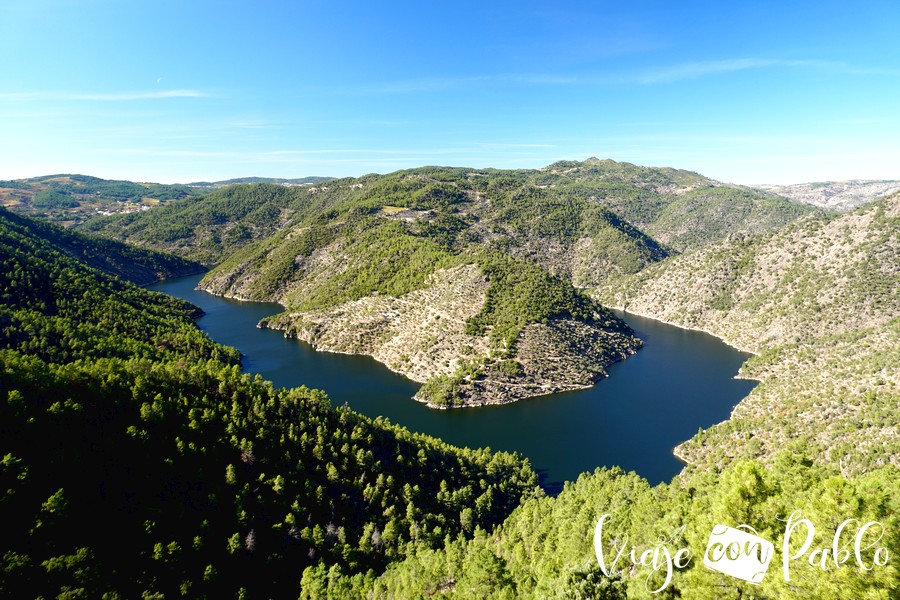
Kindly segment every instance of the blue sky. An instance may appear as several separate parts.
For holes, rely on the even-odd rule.
[[[560,159],[611,158],[644,165],[681,167],[734,183],[781,183],[845,179],[900,179],[900,3],[894,1],[741,2],[639,1],[398,2],[174,0],[0,0],[0,179],[66,172],[144,181],[181,182],[248,176],[360,175],[428,164],[479,167],[536,168]]]

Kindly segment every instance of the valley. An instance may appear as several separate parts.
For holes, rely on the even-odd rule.
[[[148,288],[186,300],[202,308],[205,314],[196,322],[212,339],[241,351],[243,369],[285,388],[304,386],[325,390],[334,407],[345,405],[370,418],[384,417],[415,432],[428,434],[460,447],[492,449],[519,453],[528,459],[539,476],[540,486],[549,494],[556,495],[566,483],[599,466],[616,466],[635,471],[653,484],[671,480],[684,466],[672,453],[672,448],[695,434],[699,427],[709,427],[727,418],[733,407],[755,387],[755,382],[733,378],[749,355],[732,350],[714,337],[617,312],[646,343],[632,358],[610,366],[610,377],[587,389],[546,395],[505,404],[461,410],[433,410],[422,403],[410,401],[420,384],[393,372],[369,356],[317,350],[306,343],[285,337],[278,331],[255,327],[260,320],[282,311],[281,305],[232,300],[196,289],[199,275],[162,281]]]
[[[3,502],[7,534],[0,591],[12,593],[23,580],[45,597],[82,589],[90,596],[191,595],[294,594],[304,597],[591,597],[648,597],[643,577],[608,577],[597,568],[589,535],[605,511],[632,540],[669,536],[678,547],[701,548],[713,523],[745,521],[777,545],[783,540],[777,517],[799,509],[821,522],[839,514],[884,523],[886,550],[900,556],[900,450],[895,439],[900,407],[898,194],[888,195],[835,215],[767,192],[719,183],[692,172],[592,159],[527,171],[428,167],[384,174],[296,184],[240,183],[165,202],[145,211],[87,219],[66,229],[0,209],[3,308],[0,354]],[[225,300],[268,302],[255,332],[296,348],[344,353],[346,361],[375,361],[408,379],[380,370],[390,401],[364,385],[345,406],[291,378],[283,389],[256,374],[259,358],[216,343],[195,325],[197,306],[135,286],[205,271],[198,287]],[[699,402],[688,411],[711,419],[671,440],[660,433],[651,453],[674,449],[685,468],[656,485],[625,470],[651,420],[669,428],[690,398],[723,399],[724,391],[692,392],[642,408],[625,376],[652,355],[683,378],[702,383],[712,375],[688,370],[693,351],[663,344],[666,335],[631,314],[711,333],[753,355],[740,366],[737,397],[706,412]],[[891,564],[876,572],[820,571],[797,564],[791,586],[774,577],[760,587],[768,597],[831,596],[836,588],[861,596],[896,587],[898,570]],[[611,464],[592,458],[539,488],[541,461],[515,453],[524,436],[588,456],[594,447],[624,450]],[[748,585],[693,566],[673,574],[670,590],[687,598],[714,587],[727,595],[748,594]],[[387,418],[391,404],[425,423],[443,419],[460,427],[413,432]],[[85,517],[99,502],[110,515],[114,533],[99,536]],[[459,448],[493,440],[505,440],[497,450]],[[328,385],[350,385],[348,371],[339,369]],[[556,419],[565,424],[560,437],[543,433]]]
[[[560,162],[535,171],[501,171],[430,167],[380,176],[332,180],[318,187],[292,189],[262,185],[224,189],[200,202],[181,202],[141,215],[97,219],[79,229],[217,264],[200,284],[203,289],[230,297],[279,302],[288,309],[263,323],[327,350],[374,355],[392,369],[424,384],[416,397],[436,408],[492,404],[592,385],[605,376],[608,365],[632,355],[641,345],[622,323],[581,291],[638,271],[671,255],[718,240],[732,232],[756,233],[781,225],[812,210],[766,193],[719,184],[695,173],[592,159],[582,162]],[[656,242],[639,228],[666,230],[665,243]],[[428,317],[408,307],[429,306]]]

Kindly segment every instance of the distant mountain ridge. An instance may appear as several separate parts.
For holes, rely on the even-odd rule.
[[[193,187],[210,187],[214,188],[237,184],[256,183],[266,183],[284,185],[313,185],[326,182],[335,179],[331,177],[313,176],[289,179],[283,178],[257,177],[244,177],[212,182],[195,182],[184,184]]]
[[[842,211],[848,211],[867,203],[900,191],[900,180],[850,180],[846,181],[820,182],[784,185],[758,185],[754,187],[780,195],[794,201],[812,205],[830,210]]]
[[[308,177],[293,179],[254,177],[247,177],[215,182],[195,182],[187,184],[165,184],[119,180],[110,180],[79,174],[57,174],[14,180],[0,180],[0,206],[16,213],[40,217],[70,225],[101,215],[126,214],[145,211],[173,200],[202,197],[212,191],[235,185],[250,183],[268,183],[288,187],[314,185],[329,181],[331,177]]]
[[[139,183],[122,180],[108,180],[90,176],[74,174],[58,174],[24,179],[0,181],[0,206],[16,213],[39,217],[69,225],[100,215],[136,212],[144,211],[169,201],[202,196],[210,191],[178,184]]]

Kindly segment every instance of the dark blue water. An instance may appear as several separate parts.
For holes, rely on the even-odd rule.
[[[672,448],[698,431],[728,418],[733,407],[754,388],[755,382],[732,379],[749,355],[737,351],[708,334],[686,330],[641,317],[620,313],[646,345],[634,356],[609,368],[609,377],[590,389],[524,400],[508,405],[452,410],[432,410],[411,399],[419,385],[393,372],[369,357],[317,352],[303,342],[285,339],[281,333],[255,327],[261,318],[283,311],[279,304],[241,302],[217,297],[194,289],[201,276],[193,276],[155,284],[149,288],[188,300],[207,312],[197,323],[216,341],[239,349],[244,355],[244,371],[260,374],[280,387],[304,386],[326,390],[335,406],[345,404],[370,417],[383,416],[412,430],[436,436],[455,445],[517,451],[529,458],[549,492],[558,490],[562,483],[599,466],[619,466],[647,478],[651,484],[670,480],[683,466],[672,454]]]

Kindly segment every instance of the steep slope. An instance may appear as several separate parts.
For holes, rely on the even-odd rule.
[[[604,375],[606,366],[633,353],[639,344],[625,324],[575,290],[569,283],[532,264],[472,241],[479,238],[485,222],[467,212],[468,197],[453,198],[445,209],[434,198],[441,185],[432,183],[421,197],[412,197],[413,208],[368,207],[364,198],[237,252],[205,277],[200,286],[212,292],[244,298],[277,300],[289,311],[264,323],[327,350],[371,354],[393,369],[426,384],[417,396],[434,407],[510,402],[525,397],[588,386]],[[585,348],[587,359],[563,361],[581,354]]]
[[[306,565],[338,566],[355,573],[378,569],[405,555],[409,541],[424,547],[440,546],[445,536],[470,535],[474,527],[490,527],[501,520],[537,482],[533,471],[516,456],[453,448],[437,440],[345,411],[332,410],[323,393],[307,390],[279,390],[214,361],[189,364],[130,359],[51,365],[0,350],[0,436],[4,553],[0,560],[0,594],[19,598],[24,589],[37,596],[53,597],[66,592],[100,598],[105,592],[131,598],[153,593],[211,599],[249,594],[255,597],[291,597],[299,592],[300,574]]]
[[[340,567],[344,572],[379,572],[415,547],[438,547],[446,537],[471,536],[476,527],[493,527],[536,487],[536,476],[527,462],[512,454],[453,448],[438,440],[344,410],[333,410],[324,394],[309,389],[281,390],[258,378],[239,373],[237,351],[214,344],[191,321],[197,310],[187,303],[139,288],[81,263],[40,233],[57,231],[17,217],[0,221],[0,432],[0,526],[5,534],[0,564],[0,597],[68,597],[289,597],[298,595],[304,566]]]
[[[41,239],[72,258],[89,266],[139,285],[147,285],[166,278],[178,277],[197,273],[203,270],[202,266],[174,255],[139,248],[109,239],[89,236],[42,221],[20,217],[0,207],[0,225],[8,236],[17,235]]]
[[[646,232],[660,242],[680,252],[686,251],[737,233],[752,234],[774,230],[810,212],[809,208],[802,205],[792,204],[774,195],[767,196],[750,189],[710,185],[690,190],[679,195],[666,205],[652,224],[647,225]]]
[[[599,469],[567,485],[557,498],[541,497],[527,500],[493,532],[482,532],[470,541],[448,540],[441,550],[421,549],[379,576],[349,577],[337,569],[307,568],[302,598],[369,598],[376,600],[437,597],[460,600],[516,598],[526,600],[610,600],[668,598],[765,598],[788,600],[799,598],[893,598],[900,587],[900,569],[891,561],[900,549],[900,468],[883,467],[850,479],[840,476],[834,468],[810,467],[801,446],[782,452],[771,469],[751,461],[737,461],[720,472],[699,473],[651,488],[645,480],[617,469]],[[776,549],[757,584],[709,568],[704,564],[712,531],[725,524],[747,524]],[[605,515],[599,537],[605,558],[602,568],[596,554],[595,529]],[[830,554],[837,527],[850,518],[838,541],[839,561]],[[809,519],[788,535],[785,520]],[[749,545],[746,559],[764,554]],[[859,534],[859,555],[850,550]],[[800,545],[809,534],[808,546]]]
[[[775,229],[811,211],[809,207],[795,205],[774,193],[720,183],[692,172],[667,168],[652,168],[592,158],[580,163],[567,161],[553,164],[543,170],[550,187],[562,189],[576,196],[590,199],[609,209],[658,241],[679,252],[722,239],[732,233],[754,233]]]
[[[97,261],[106,266],[111,265],[112,248],[122,257],[157,260],[167,263],[169,258],[105,241],[95,246],[92,240],[63,231],[57,227],[0,211],[0,322],[2,329],[0,348],[15,348],[53,362],[66,362],[89,357],[119,357],[142,356],[155,359],[164,359],[178,356],[196,360],[213,358],[231,363],[237,363],[238,352],[214,344],[193,325],[193,320],[200,310],[186,302],[142,289],[124,280],[105,274],[78,260],[78,256],[103,257]],[[131,260],[115,264],[115,272],[126,271],[136,264],[138,274],[150,268]]]
[[[688,327],[707,330],[742,349],[757,353],[765,348],[878,325],[900,315],[898,270],[900,266],[898,231],[900,220],[900,193],[842,216],[805,218],[766,236],[735,235],[725,241],[647,268],[641,272],[597,289],[596,296],[607,304]]]
[[[207,265],[219,263],[229,254],[252,240],[269,236],[290,220],[307,198],[297,189],[271,184],[252,184],[222,188],[201,199],[196,198],[170,203],[147,212],[111,216],[92,220],[79,227],[80,231],[95,233],[132,244],[173,253]]]
[[[296,225],[315,214],[325,214],[332,208],[356,207],[444,211],[452,207],[485,222],[468,233],[480,241],[498,244],[521,257],[536,260],[555,274],[588,273],[592,260],[629,273],[666,256],[665,251],[643,233],[655,228],[660,235],[676,232],[665,242],[680,250],[720,239],[730,232],[757,232],[777,227],[811,210],[770,193],[724,185],[692,172],[665,168],[652,168],[592,158],[583,162],[563,161],[538,170],[509,170],[426,167],[388,174],[325,181],[320,185],[288,188],[273,185],[231,186],[213,193],[203,201],[174,202],[142,214],[97,219],[84,225],[86,230],[117,239],[172,252],[211,265],[249,241],[263,239],[278,230]]]
[[[803,219],[771,234],[752,237],[740,236],[666,261],[596,291],[602,301],[683,326],[708,330],[738,347],[761,354],[742,369],[741,375],[762,381],[735,409],[730,420],[701,433],[675,450],[692,468],[715,468],[742,456],[769,460],[788,440],[799,439],[812,450],[816,461],[839,465],[848,474],[886,463],[900,464],[895,423],[900,422],[900,357],[897,350],[900,313],[900,193],[844,215]]]
[[[750,360],[741,370],[741,376],[760,380],[760,384],[734,410],[729,420],[700,433],[676,449],[676,455],[695,469],[722,466],[742,457],[768,460],[789,442],[802,443],[816,462],[837,466],[844,475],[855,475],[886,464],[900,464],[900,317],[885,324],[839,335],[829,335],[812,340],[775,347]]]

